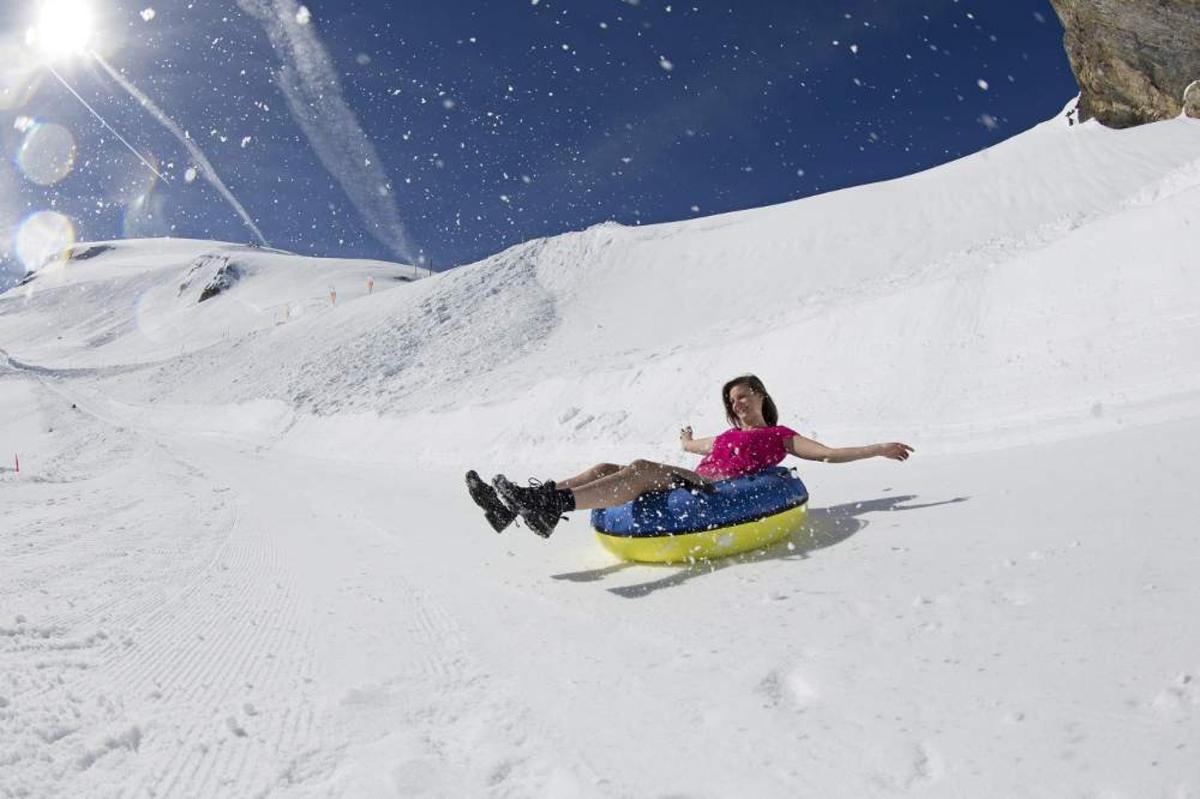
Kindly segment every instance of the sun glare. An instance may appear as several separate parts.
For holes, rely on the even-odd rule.
[[[85,0],[41,0],[38,5],[36,19],[28,34],[29,43],[38,49],[48,58],[57,60],[85,53],[91,46],[94,33],[94,18],[90,3]]]

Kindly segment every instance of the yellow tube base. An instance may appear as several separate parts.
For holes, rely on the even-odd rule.
[[[692,533],[651,536],[620,536],[597,532],[597,536],[604,547],[621,560],[650,563],[676,563],[721,558],[769,546],[780,541],[803,527],[807,514],[807,503],[764,518],[726,527]]]

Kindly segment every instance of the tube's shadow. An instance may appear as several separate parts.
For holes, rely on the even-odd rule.
[[[742,564],[770,560],[803,560],[811,552],[839,544],[864,529],[870,522],[862,517],[868,513],[918,510],[967,501],[969,497],[917,504],[905,504],[917,499],[916,495],[901,495],[810,510],[803,530],[768,548],[722,559],[701,561],[686,565],[657,565],[619,562],[603,568],[552,575],[553,579],[575,582],[595,582],[632,567],[642,567],[670,571],[665,576],[642,583],[607,589],[612,593],[627,598],[639,598],[661,590],[679,585],[697,577]]]

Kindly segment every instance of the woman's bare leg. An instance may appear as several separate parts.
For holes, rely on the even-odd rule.
[[[562,489],[577,489],[587,484],[616,473],[623,469],[620,465],[609,463],[602,463],[591,467],[578,475],[559,481],[555,481],[556,487]]]
[[[577,510],[611,507],[626,503],[644,493],[651,491],[667,490],[678,484],[679,477],[690,482],[708,482],[695,472],[679,467],[642,460],[637,460],[613,473],[572,489]]]

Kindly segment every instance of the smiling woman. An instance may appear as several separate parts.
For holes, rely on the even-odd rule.
[[[28,31],[27,42],[50,60],[57,60],[85,53],[90,47],[95,32],[94,17],[90,3],[85,0],[43,0],[38,5],[34,24]]]
[[[705,456],[695,470],[640,459],[623,466],[609,463],[598,464],[577,475],[558,481],[533,480],[528,488],[514,484],[503,475],[497,475],[489,487],[473,469],[465,474],[470,498],[484,510],[487,521],[499,533],[519,515],[537,535],[548,537],[565,513],[573,510],[614,508],[637,500],[647,494],[682,488],[692,491],[720,491],[720,483],[762,473],[778,465],[789,454],[807,460],[842,463],[877,457],[905,461],[913,449],[900,441],[857,447],[831,448],[778,424],[778,410],[759,377],[747,373],[729,380],[721,389],[722,401],[732,428],[713,438],[695,439],[689,425],[680,430],[680,445],[687,452]],[[705,558],[715,553],[728,554],[761,545],[799,524],[802,514],[797,512],[783,525],[743,530],[736,547],[731,539],[718,547],[721,537],[690,541],[688,546],[629,550],[619,554],[635,559],[660,560],[692,557],[696,543]],[[722,514],[709,514],[701,529],[688,529],[689,533],[709,532],[728,523],[742,527],[763,509],[756,505],[748,516],[740,511],[728,519]],[[784,502],[768,515],[794,510],[799,493],[784,489],[777,498]],[[664,532],[673,535],[689,528],[694,519],[680,520],[685,526],[668,529],[654,524],[652,532]],[[679,514],[693,517],[699,510],[685,502],[686,507],[674,506]],[[611,532],[602,515],[595,516],[600,532]],[[651,514],[667,513],[661,506]]]

